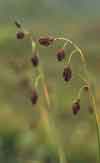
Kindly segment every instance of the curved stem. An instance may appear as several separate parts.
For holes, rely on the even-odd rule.
[[[90,81],[89,80],[87,67],[86,63],[85,58],[81,50],[78,48],[80,53],[84,68],[84,72],[87,78],[88,83],[89,91],[91,98],[94,110],[95,119],[96,125],[97,134],[98,144],[98,150],[99,154],[98,152],[99,158],[99,163],[100,161],[100,139],[99,128],[97,116],[97,110],[95,98],[92,92],[91,85]]]
[[[65,48],[68,44],[68,42],[67,40],[64,44],[63,49],[65,49]]]
[[[67,64],[69,65],[71,61],[72,57],[77,51],[76,49],[72,51],[69,57]]]
[[[82,86],[79,90],[78,94],[77,99],[80,99],[82,92],[85,86],[88,86],[86,84]]]
[[[80,74],[76,75],[87,85],[88,85],[88,81]]]
[[[100,161],[100,139],[99,128],[97,114],[97,110],[96,105],[95,98],[92,92],[91,85],[90,80],[89,82],[88,71],[86,61],[83,53],[81,49],[72,41],[66,38],[61,37],[59,38],[55,38],[55,42],[57,40],[63,40],[70,43],[71,45],[72,43],[72,45],[79,53],[83,64],[84,72],[86,76],[88,84],[90,94],[90,98],[91,97],[94,110],[95,119],[96,123],[97,137],[98,141],[98,145],[99,151],[98,149],[99,154],[98,152],[99,158],[99,163]]]

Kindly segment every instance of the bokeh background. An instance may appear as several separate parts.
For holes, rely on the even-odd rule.
[[[39,102],[36,107],[33,107],[30,100],[31,95],[31,91],[34,86],[35,72],[31,64],[30,59],[32,57],[31,42],[27,39],[20,41],[16,39],[16,28],[14,24],[14,20],[19,20],[23,23],[24,28],[32,32],[33,36],[37,38],[41,36],[47,35],[67,37],[77,43],[82,49],[86,57],[89,73],[88,73],[96,99],[97,108],[99,113],[100,99],[100,75],[99,77],[100,69],[100,0],[33,0],[0,0],[0,163],[59,163],[57,152],[55,148],[55,140],[59,138],[61,145],[65,152],[65,156],[69,163],[98,163],[98,147],[96,129],[94,115],[89,112],[90,105],[87,94],[83,93],[81,99],[81,109],[78,115],[74,116],[71,108],[72,102],[77,95],[79,89],[83,83],[77,76],[73,76],[71,82],[65,84],[62,78],[63,63],[58,63],[56,59],[56,52],[58,48],[62,47],[62,42],[58,43],[54,46],[46,49],[39,46],[41,61],[43,65],[51,100],[51,111],[49,113],[55,127],[50,137],[52,137],[53,141],[49,141],[49,137],[41,126],[39,107],[46,107],[41,87],[38,89],[40,95]],[[72,58],[71,66],[75,74],[81,73],[84,76],[82,65],[80,58],[77,55]],[[69,56],[71,48],[66,49],[66,55]]]

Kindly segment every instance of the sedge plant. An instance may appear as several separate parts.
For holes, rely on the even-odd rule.
[[[58,49],[57,54],[56,52],[56,57],[58,61],[59,62],[63,62],[61,61],[65,60],[64,64],[64,68],[62,73],[62,77],[65,82],[68,83],[72,79],[73,71],[70,65],[72,58],[75,55],[79,55],[79,56],[81,60],[84,72],[84,76],[78,75],[78,76],[83,82],[84,83],[80,89],[79,88],[78,94],[75,100],[73,101],[72,106],[72,111],[73,115],[77,115],[81,108],[80,101],[82,92],[84,91],[87,92],[90,102],[91,106],[90,107],[90,113],[91,111],[94,115],[95,120],[96,128],[98,143],[98,159],[100,163],[100,143],[99,126],[98,113],[96,105],[96,102],[94,94],[92,90],[91,81],[90,83],[88,72],[86,60],[85,56],[83,52],[79,46],[69,39],[67,38],[61,37],[57,37],[47,36],[41,37],[34,41],[33,37],[32,39],[32,34],[24,29],[21,24],[17,21],[15,21],[15,24],[18,29],[17,33],[16,34],[17,39],[23,40],[26,36],[30,41],[31,39],[32,49],[32,55],[31,62],[33,66],[36,71],[37,76],[36,76],[31,96],[31,100],[33,107],[38,103],[38,97],[39,99],[38,91],[38,87],[41,81],[42,88],[44,95],[45,101],[47,105],[46,106],[48,107],[42,106],[40,106],[40,109],[41,121],[51,144],[54,144],[58,154],[59,162],[60,163],[66,163],[69,161],[67,160],[66,159],[65,152],[64,152],[59,136],[59,134],[57,134],[57,130],[54,125],[53,123],[54,122],[50,120],[49,111],[50,106],[51,108],[51,103],[49,93],[45,76],[41,62],[39,54],[39,50],[37,48],[37,44],[40,44],[40,46],[44,46],[48,48],[50,46],[55,44],[55,42],[59,41],[63,41],[64,43],[62,47],[63,48]],[[72,52],[71,52],[67,61],[66,60],[66,51],[65,51],[68,45],[71,45],[73,48]]]

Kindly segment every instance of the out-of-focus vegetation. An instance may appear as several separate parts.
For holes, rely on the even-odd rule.
[[[91,0],[85,1],[79,0],[75,1],[69,0],[43,0],[28,0],[30,1],[24,0],[19,1],[17,0],[0,0],[0,23],[1,21],[0,30],[0,163],[25,163],[40,162],[38,163],[46,162],[58,162],[54,145],[49,142],[44,131],[41,128],[39,109],[39,105],[36,107],[32,107],[30,99],[35,73],[30,61],[32,55],[31,48],[31,43],[26,39],[22,41],[16,40],[16,28],[12,22],[16,19],[20,19],[25,28],[29,29],[33,33],[33,37],[37,37],[49,34],[51,35],[68,37],[73,40],[82,48],[87,60],[90,81],[93,85],[93,89],[96,96],[96,100],[98,111],[100,104],[99,100],[100,96],[99,91],[100,87],[99,85],[100,79],[99,75],[100,59],[100,35],[99,8],[100,4],[99,0]],[[40,55],[46,76],[52,103],[52,111],[51,116],[53,119],[66,155],[70,163],[97,163],[98,151],[96,131],[94,116],[89,113],[88,108],[89,104],[88,99],[83,93],[81,101],[81,112],[75,117],[73,116],[71,108],[72,101],[76,96],[78,90],[83,83],[77,77],[73,77],[72,81],[66,85],[63,81],[62,76],[63,64],[58,63],[56,59],[56,49],[60,47],[63,44],[56,44],[56,47],[52,48],[52,47],[46,49],[39,46],[40,51]],[[83,72],[82,65],[79,57],[76,55],[72,61],[72,67],[75,73]],[[39,102],[45,105],[41,91],[41,97]],[[69,57],[69,51],[66,50],[66,53]]]

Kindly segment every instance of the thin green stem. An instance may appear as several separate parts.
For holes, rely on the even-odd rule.
[[[91,98],[94,110],[95,119],[96,125],[97,134],[98,144],[98,149],[99,161],[100,163],[100,139],[99,128],[97,116],[98,112],[97,114],[97,110],[95,98],[92,92],[91,84],[88,77],[88,72],[86,63],[85,58],[81,50],[79,48],[80,55],[81,53],[81,58],[83,63],[84,69],[84,71],[86,75],[88,83],[89,91]]]
[[[51,133],[47,135],[49,135],[50,138],[51,136],[50,140],[51,138],[54,144],[56,139],[56,144],[58,149],[58,153],[59,161],[61,163],[65,163],[66,162],[65,155],[62,148],[60,142],[59,144],[60,140],[58,140],[58,137],[56,131],[56,129],[53,124],[53,128],[50,124],[49,122],[48,111],[47,114],[45,115],[47,115],[46,119],[47,119],[45,123],[47,124],[45,124],[46,126],[47,134],[48,132]],[[46,82],[45,81],[45,77],[41,66],[39,65],[38,69],[40,74],[41,74],[41,81],[43,86],[45,98],[48,106],[50,109],[50,100],[49,95],[47,89]],[[56,133],[56,135],[53,134]]]
[[[86,84],[88,84],[90,95],[92,102],[94,110],[95,119],[96,123],[97,136],[98,142],[98,149],[99,161],[100,163],[100,139],[99,128],[97,114],[97,109],[96,105],[95,98],[92,92],[91,85],[88,75],[88,71],[85,57],[82,51],[74,42],[67,38],[59,37],[54,39],[56,40],[54,41],[58,40],[62,40],[70,43],[77,51],[78,52],[79,52],[83,65],[85,76],[86,74],[87,81],[86,79]]]
[[[37,88],[39,83],[40,78],[41,80],[41,75],[39,74],[35,80],[34,85],[35,88]]]
[[[67,40],[64,44],[63,49],[65,49],[68,44],[68,42]]]
[[[42,122],[43,120],[44,127],[48,135],[54,144],[57,144],[56,145],[58,152],[59,162],[62,163],[66,163],[66,160],[65,155],[60,143],[59,144],[60,140],[58,140],[58,137],[56,132],[56,128],[53,126],[55,125],[51,126],[51,124],[49,122],[49,116],[48,111],[42,108],[42,110],[40,107],[40,113],[42,117]],[[36,81],[35,84],[36,88],[38,85],[39,80],[41,80],[41,81],[43,88],[44,94],[48,108],[49,110],[51,106],[50,106],[51,104],[49,94],[47,87],[47,86],[44,73],[41,63],[39,61],[38,69],[37,67],[38,72],[38,76]],[[39,54],[38,52],[38,57],[40,58]],[[31,36],[31,40],[32,42],[32,38]],[[55,142],[56,140],[56,143]]]
[[[99,129],[98,120],[98,116],[96,108],[96,105],[95,98],[92,93],[90,89],[89,94],[90,99],[92,99],[92,101],[94,109],[95,120],[96,124],[97,136],[98,141],[99,155],[99,163],[100,161],[100,136]]]
[[[41,115],[42,123],[45,131],[51,144],[55,145],[55,148],[58,154],[59,160],[60,163],[68,163],[68,161],[66,159],[64,151],[63,152],[62,146],[60,140],[58,136],[59,135],[57,130],[54,125],[53,120],[50,116],[48,118],[48,113],[46,109],[42,107],[42,109],[40,106],[40,111]]]
[[[82,92],[85,86],[88,86],[86,84],[82,86],[79,90],[78,94],[77,99],[80,99]]]
[[[77,51],[76,49],[72,51],[69,57],[67,64],[69,65],[71,61],[72,57]]]

